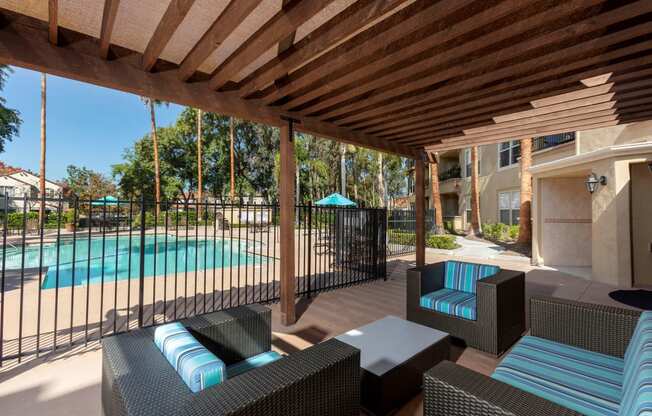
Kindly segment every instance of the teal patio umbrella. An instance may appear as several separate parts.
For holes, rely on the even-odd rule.
[[[113,206],[117,205],[118,201],[118,199],[113,196],[109,195],[94,201],[92,203],[93,206],[105,206],[103,205],[109,206]]]
[[[316,202],[315,205],[322,206],[330,206],[351,207],[357,207],[356,203],[352,201],[338,193],[334,193]]]

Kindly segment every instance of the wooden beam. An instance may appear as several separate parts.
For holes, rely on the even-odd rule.
[[[48,12],[49,34],[49,40],[52,45],[58,45],[58,0],[48,0]]]
[[[171,0],[165,12],[149,42],[143,54],[142,63],[143,70],[147,71],[151,71],[157,60],[165,48],[179,26],[182,22],[193,5],[196,0]]]
[[[105,0],[101,26],[99,46],[100,52],[100,57],[107,60],[109,56],[110,44],[120,0]]]
[[[266,86],[288,73],[310,59],[322,53],[348,36],[406,1],[407,0],[378,0],[376,1],[362,1],[356,2],[302,39],[294,45],[291,53],[281,54],[262,66],[244,79],[239,85],[240,95],[245,97]]]
[[[335,115],[329,109],[339,109],[340,103],[347,103],[353,100],[365,100],[369,98],[369,92],[391,89],[396,89],[402,93],[410,90],[414,84],[416,89],[477,70],[499,65],[497,57],[504,61],[545,44],[554,43],[560,38],[567,38],[572,35],[566,30],[561,30],[511,45],[498,53],[490,51],[476,59],[470,60],[466,57],[473,56],[493,45],[532,30],[542,31],[552,23],[578,10],[604,2],[604,0],[593,0],[586,2],[565,2],[524,19],[502,27],[492,32],[490,36],[479,36],[467,42],[450,42],[472,31],[487,26],[495,26],[505,15],[513,13],[516,7],[508,2],[499,3],[492,8],[469,18],[451,28],[445,27],[434,35],[421,41],[426,53],[415,55],[408,53],[415,48],[411,45],[382,60],[382,66],[375,68],[356,71],[357,77],[347,75],[339,79],[337,83],[330,82],[322,88],[312,88],[309,97],[317,97],[327,91],[332,91],[328,95],[300,108],[307,114],[319,114],[328,117]],[[287,108],[293,108],[299,103],[309,101],[302,96],[289,102]],[[520,2],[519,7],[528,8],[532,6],[526,2]],[[396,70],[387,73],[386,68],[392,68],[392,64]],[[591,23],[597,26],[602,23],[596,20]],[[587,25],[587,31],[592,29]]]
[[[181,80],[188,80],[195,72],[199,67],[240,24],[261,2],[261,0],[240,0],[236,1],[231,1],[184,59],[180,66],[178,73]]]
[[[472,105],[476,94],[489,94],[498,91],[505,91],[505,95],[518,95],[523,87],[538,88],[535,83],[542,82],[552,83],[553,77],[557,82],[569,80],[579,81],[572,72],[583,70],[582,77],[604,73],[605,67],[615,66],[620,64],[611,64],[612,60],[643,53],[648,53],[652,47],[652,41],[646,40],[589,57],[585,56],[587,50],[593,50],[597,47],[605,49],[617,43],[621,40],[612,35],[595,41],[586,41],[564,49],[549,52],[546,56],[521,62],[516,68],[494,71],[452,81],[434,90],[396,101],[389,100],[381,105],[375,105],[342,117],[337,117],[336,123],[349,127],[358,128],[363,124],[389,118],[394,119],[407,117],[417,112],[427,111],[448,104],[442,102],[442,99],[460,96],[462,92],[469,92],[471,97],[467,102]],[[642,66],[648,57],[642,57],[630,60]],[[579,54],[581,59],[569,59]],[[568,78],[560,79],[563,74]],[[516,76],[520,71],[523,76]]]
[[[611,101],[616,96],[615,92],[608,92],[610,93],[602,94],[597,96],[580,99],[547,106],[505,115],[497,116],[492,119],[497,123],[500,123],[552,113],[575,108],[603,103]]]
[[[603,72],[598,68],[592,67],[592,69],[563,77],[555,77],[546,82],[537,82],[516,85],[512,88],[502,88],[502,82],[496,86],[483,88],[482,92],[475,90],[464,92],[457,92],[445,98],[424,104],[422,108],[396,117],[388,114],[379,120],[348,124],[347,126],[374,135],[382,135],[389,131],[393,132],[410,131],[414,128],[443,123],[452,120],[458,120],[475,115],[484,114],[493,116],[497,114],[513,113],[532,99],[545,98],[557,93],[563,93],[567,87],[574,88],[580,88],[577,83],[586,76],[596,72]],[[646,60],[637,58],[602,67],[614,71],[613,82],[618,84],[635,78],[652,76],[652,68],[637,70]],[[529,79],[524,81],[533,81]]]
[[[415,161],[415,206],[416,210],[415,214],[416,254],[416,266],[419,267],[425,265],[425,236],[426,232],[425,225],[425,168],[424,157],[418,157]]]
[[[281,126],[280,137],[280,164],[279,187],[280,227],[280,295],[281,323],[286,326],[292,325],[296,322],[295,301],[295,266],[294,262],[295,252],[295,239],[294,220],[295,202],[294,198],[295,188],[295,174],[294,133],[292,121],[288,121]]]
[[[608,83],[599,86],[581,89],[579,90],[531,101],[531,105],[535,108],[539,108],[547,106],[590,97],[605,94],[611,91],[615,84],[613,83]]]
[[[467,44],[448,52],[449,56],[440,58],[444,60],[450,57],[461,63],[452,66],[450,61],[440,67],[438,71],[426,76],[410,72],[418,66],[412,65],[403,71],[405,78],[396,81],[392,86],[373,90],[373,94],[365,94],[352,103],[334,105],[326,111],[319,112],[318,117],[328,120],[386,102],[400,101],[403,97],[409,98],[411,93],[416,93],[425,88],[429,88],[440,82],[475,73],[488,74],[491,78],[508,76],[531,70],[533,63],[538,61],[547,62],[556,54],[550,54],[545,46],[570,40],[637,16],[642,12],[641,8],[652,12],[652,2],[641,0],[640,1],[576,23],[572,26],[574,30],[570,31],[565,27],[540,37],[528,38],[522,42],[510,44],[503,49],[486,54],[477,59],[466,61],[462,60]],[[585,42],[584,48],[575,48],[579,54],[599,47],[606,40],[613,42],[622,42],[652,32],[652,21],[606,35],[602,38],[595,38]],[[531,59],[522,61],[516,58],[526,53],[531,53],[536,50],[538,55]],[[498,32],[494,32],[490,35],[480,40],[493,39]],[[515,31],[513,29],[504,33],[505,38]],[[469,42],[485,45],[484,42]],[[306,114],[318,115],[314,111]],[[436,55],[433,62],[441,57]]]
[[[295,1],[288,7],[280,11],[249,38],[214,71],[209,84],[212,89],[219,90],[239,72],[253,62],[261,55],[290,34],[324,8],[334,0],[311,0],[309,1]]]
[[[335,76],[348,73],[377,60],[381,56],[385,56],[392,46],[403,39],[401,46],[412,44],[423,45],[419,40],[426,34],[434,31],[442,25],[436,25],[442,18],[471,4],[472,0],[463,0],[456,2],[433,2],[429,0],[419,0],[384,20],[360,33],[291,74],[282,86],[273,88],[263,98],[265,103],[270,104],[285,96],[294,94],[301,89],[307,89],[312,84],[326,77],[327,81],[332,81]],[[326,84],[325,80],[322,85]]]
[[[201,109],[207,112],[212,112],[246,119],[278,127],[281,116],[294,117],[294,114],[267,107],[253,100],[243,100],[234,92],[217,92],[210,90],[204,82],[187,83],[179,80],[177,72],[173,70],[150,73],[142,71],[142,56],[134,52],[127,53],[119,59],[111,60],[104,60],[98,57],[96,40],[75,32],[68,34],[78,40],[63,47],[54,47],[47,41],[47,26],[33,18],[19,17],[9,12],[2,12],[9,24],[0,31],[0,62],[114,89]],[[414,157],[414,151],[406,146],[392,144],[374,137],[313,118],[299,116],[301,123],[298,130],[311,134],[407,157]]]

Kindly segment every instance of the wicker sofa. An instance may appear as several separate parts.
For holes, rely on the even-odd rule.
[[[494,266],[448,261],[410,269],[407,272],[407,319],[414,322],[447,332],[453,337],[464,341],[467,345],[495,355],[500,355],[510,347],[525,332],[525,278],[523,272],[501,269]]]
[[[553,415],[631,415],[652,413],[652,405],[644,396],[649,386],[652,370],[647,367],[652,358],[644,346],[652,344],[652,312],[642,316],[640,312],[632,310],[552,298],[531,298],[530,307],[531,334],[523,338],[504,358],[492,376],[488,377],[447,361],[441,363],[424,374],[424,416],[441,415],[453,416],[494,415],[536,416]]]
[[[104,416],[229,415],[360,415],[360,351],[335,339],[326,341],[235,377],[196,393],[192,393],[153,342],[154,328],[145,328],[103,339],[102,406]],[[271,350],[271,310],[259,305],[250,305],[190,318],[181,322],[199,341],[228,365]]]

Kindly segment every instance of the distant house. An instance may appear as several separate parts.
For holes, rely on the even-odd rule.
[[[33,173],[23,170],[17,170],[10,168],[15,170],[12,173],[0,175],[0,209],[5,209],[5,194],[8,198],[8,203],[6,209],[9,211],[38,211],[40,206],[39,177]],[[46,200],[45,206],[46,211],[57,210],[57,201],[54,200],[62,194],[63,190],[62,186],[50,180],[45,180],[46,192],[45,196]],[[28,203],[24,209],[25,197]]]

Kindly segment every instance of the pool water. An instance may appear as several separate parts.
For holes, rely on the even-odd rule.
[[[57,243],[43,244],[42,267],[48,269],[42,284],[43,290],[58,287],[66,287],[130,279],[138,279],[140,272],[140,236],[108,237],[104,239],[95,237],[90,239],[90,263],[89,259],[89,239],[76,240],[74,262],[73,266],[73,245],[72,240],[61,241],[58,245],[59,266],[57,274]],[[145,277],[159,276],[169,274],[190,272],[241,265],[259,265],[264,263],[264,257],[247,253],[245,241],[215,239],[199,239],[179,237],[178,241],[172,236],[168,236],[166,247],[165,236],[149,236],[145,237],[144,257],[145,261]],[[26,247],[24,268],[39,268],[39,244]],[[6,253],[6,270],[21,269],[21,250],[14,249]],[[253,250],[253,243],[249,242],[249,249]]]

